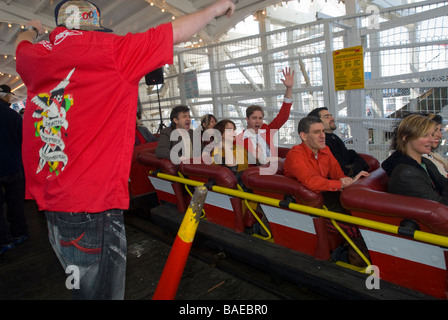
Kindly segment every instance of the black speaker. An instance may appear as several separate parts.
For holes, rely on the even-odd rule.
[[[147,85],[150,85],[163,84],[164,82],[163,67],[160,68],[155,70],[145,75],[145,80]]]

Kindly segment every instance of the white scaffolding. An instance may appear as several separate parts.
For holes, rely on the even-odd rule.
[[[446,117],[448,66],[448,1],[434,0],[380,10],[377,14],[364,13],[326,19],[320,19],[313,22],[262,33],[258,35],[177,52],[174,64],[164,68],[165,82],[159,91],[164,123],[168,126],[170,109],[176,105],[183,104],[190,106],[192,117],[197,121],[205,113],[213,113],[220,119],[229,118],[235,121],[240,131],[245,128],[245,108],[252,104],[259,104],[265,109],[265,122],[269,122],[276,114],[281,105],[285,88],[281,81],[283,68],[288,66],[296,71],[296,81],[293,92],[294,103],[290,119],[279,132],[279,143],[284,146],[300,143],[297,133],[297,122],[314,108],[326,106],[335,117],[339,127],[337,132],[350,148],[373,155],[382,162],[388,155],[390,134],[397,119],[405,112],[439,113]],[[363,89],[336,91],[333,70],[333,51],[354,46],[363,46],[365,85]],[[155,88],[148,88],[143,81],[140,88],[140,97],[143,108],[143,122],[151,131],[156,132],[160,122],[157,96]],[[192,96],[186,87],[186,74],[194,70],[197,78],[198,94]],[[266,17],[260,13],[257,17],[260,21]],[[446,153],[446,146],[442,145],[442,152]]]

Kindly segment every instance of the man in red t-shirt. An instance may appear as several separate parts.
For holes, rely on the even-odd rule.
[[[122,36],[114,35],[100,24],[100,9],[90,1],[71,1],[65,0],[56,5],[55,14],[57,27],[50,33],[49,40],[33,44],[36,37],[44,31],[41,22],[36,20],[30,21],[16,40],[17,70],[28,90],[27,106],[23,122],[23,158],[26,180],[26,197],[36,200],[39,209],[45,211],[49,225],[51,243],[64,267],[75,266],[80,270],[80,289],[73,292],[79,297],[86,299],[122,299],[124,295],[124,284],[126,249],[122,210],[128,209],[129,199],[127,186],[135,137],[135,123],[139,82],[147,74],[163,65],[173,63],[173,45],[188,40],[214,18],[223,14],[232,15],[236,6],[229,0],[219,0],[206,8],[144,32]]]

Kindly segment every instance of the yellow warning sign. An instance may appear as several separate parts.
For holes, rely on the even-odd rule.
[[[345,90],[360,89],[364,88],[364,75],[363,54],[363,50],[362,46],[358,46],[334,51],[333,54],[334,76],[335,84],[335,91]]]

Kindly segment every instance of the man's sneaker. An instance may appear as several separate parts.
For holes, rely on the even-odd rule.
[[[14,248],[15,245],[12,243],[4,245],[0,245],[0,255]]]
[[[27,240],[30,237],[28,236],[30,235],[26,234],[20,237],[14,238],[13,239],[13,244],[16,245],[20,244]]]

